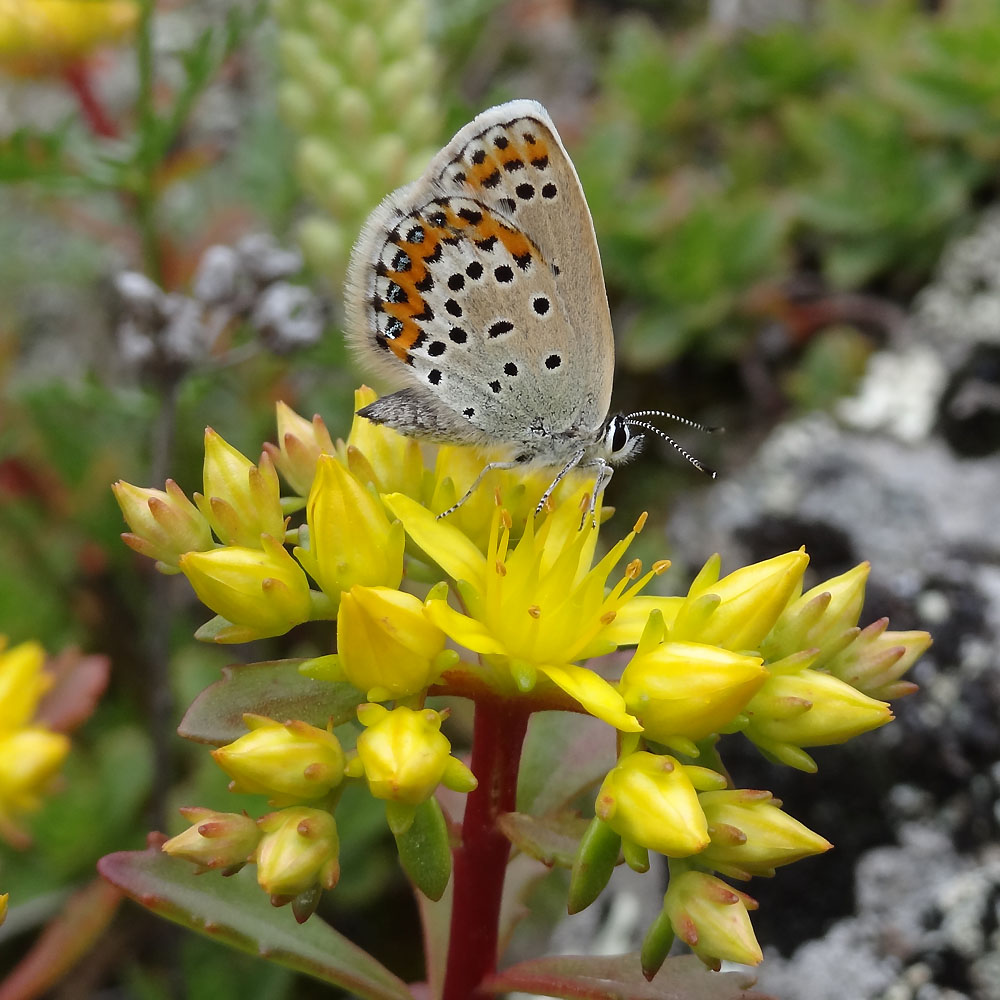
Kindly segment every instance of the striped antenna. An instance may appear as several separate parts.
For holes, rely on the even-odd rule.
[[[646,411],[642,413],[632,414],[624,418],[626,423],[629,427],[636,427],[655,434],[667,442],[693,466],[714,480],[717,476],[717,472],[704,465],[671,437],[654,425],[634,418],[648,413],[652,415],[669,416],[695,428],[708,431],[712,430],[695,422],[669,414],[664,414],[657,411]]]

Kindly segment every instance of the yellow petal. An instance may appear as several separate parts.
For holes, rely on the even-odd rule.
[[[481,654],[506,654],[506,649],[485,625],[453,609],[443,600],[427,602],[426,614],[430,621],[456,642],[468,649]]]
[[[450,577],[478,584],[485,572],[485,558],[472,541],[462,532],[444,520],[439,520],[431,512],[404,494],[397,493],[384,496],[383,501],[388,508],[402,523],[407,533],[425,553],[433,559]]]
[[[624,732],[642,732],[642,727],[635,718],[626,712],[624,700],[611,684],[590,669],[571,664],[551,665],[539,665],[539,671],[578,702],[591,714]]]

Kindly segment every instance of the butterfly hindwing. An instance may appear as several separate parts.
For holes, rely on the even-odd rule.
[[[576,173],[545,110],[534,102],[518,101],[486,111],[459,132],[435,158],[424,177],[393,194],[372,215],[353,254],[348,285],[349,337],[363,358],[412,391],[414,403],[437,409],[438,438],[520,445],[533,435],[600,426],[608,409],[613,368],[613,339],[593,225]]]

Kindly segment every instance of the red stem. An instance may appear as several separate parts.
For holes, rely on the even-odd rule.
[[[498,814],[515,810],[518,769],[529,713],[518,703],[493,697],[476,700],[471,768],[480,784],[468,797],[462,827],[462,843],[455,853],[453,902],[447,968],[442,1000],[470,1000],[485,976],[496,970],[500,908],[510,844],[496,826]]]
[[[108,115],[91,84],[89,70],[85,62],[76,62],[63,69],[63,78],[76,97],[84,118],[94,134],[106,138],[116,138],[119,134],[118,128]]]

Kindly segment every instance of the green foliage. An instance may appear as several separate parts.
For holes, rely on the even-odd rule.
[[[412,996],[403,983],[366,953],[315,916],[303,925],[296,924],[289,908],[274,909],[251,877],[201,879],[187,861],[171,858],[154,848],[143,852],[123,852],[103,857],[99,868],[105,878],[161,915],[251,954],[266,954],[272,962],[304,972],[350,991],[352,995],[373,1000],[407,1000]]]
[[[817,6],[803,26],[779,22],[753,32],[723,34],[708,24],[671,37],[644,19],[619,19],[612,31],[599,116],[577,161],[593,205],[612,300],[623,299],[618,323],[624,363],[636,369],[654,368],[690,349],[728,355],[739,350],[747,330],[747,297],[756,284],[783,271],[805,252],[816,257],[830,286],[853,289],[887,277],[899,291],[912,291],[926,275],[948,235],[966,221],[971,200],[1000,166],[1000,4],[995,0],[963,0],[931,16],[913,0],[896,0],[872,6],[847,0]]]

